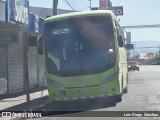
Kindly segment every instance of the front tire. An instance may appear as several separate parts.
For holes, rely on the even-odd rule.
[[[121,102],[122,100],[122,94],[118,95],[115,96],[115,101],[117,102]]]
[[[124,94],[128,93],[128,88],[126,86],[123,91]]]

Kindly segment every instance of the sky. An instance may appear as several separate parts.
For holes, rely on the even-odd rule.
[[[123,6],[123,10],[124,14],[123,16],[116,17],[120,19],[120,23],[122,26],[139,25],[145,25],[160,24],[160,0],[111,0],[112,4],[112,6]],[[156,46],[159,46],[160,44],[160,28],[142,28],[136,29],[131,28],[133,29],[125,29],[125,31],[130,31],[132,36],[131,39],[132,43],[134,42],[135,44],[142,41],[147,42],[147,41],[155,43],[156,41]],[[90,0],[68,0],[74,8],[78,8],[81,10],[83,9],[85,10],[86,11],[90,9],[85,9],[84,8],[89,7],[90,2],[88,1]],[[29,0],[30,4],[30,6],[36,6],[41,7],[52,8],[52,1],[54,0]],[[60,9],[67,9],[71,10],[71,9],[65,1],[66,0],[59,0],[58,7]],[[92,7],[98,7],[99,5],[99,0],[92,0]],[[75,6],[76,3],[76,7]]]

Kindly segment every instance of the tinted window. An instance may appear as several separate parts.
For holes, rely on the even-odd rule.
[[[70,19],[62,20],[51,23],[46,24],[45,27],[45,38],[46,46],[47,67],[49,72],[64,76],[86,74],[90,74],[94,73],[98,71],[103,71],[112,67],[114,63],[114,43],[113,34],[112,21],[110,17],[104,16],[92,16],[88,17],[72,18]]]

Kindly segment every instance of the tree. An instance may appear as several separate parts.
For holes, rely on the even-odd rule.
[[[156,55],[153,53],[147,53],[147,55],[146,55],[150,61],[151,60],[152,60],[156,58]]]

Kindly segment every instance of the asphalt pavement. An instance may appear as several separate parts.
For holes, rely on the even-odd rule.
[[[25,94],[23,97],[21,96],[14,98],[4,99],[0,101],[0,110],[9,110],[7,111],[14,110],[42,110],[43,107],[45,112],[46,111],[50,111],[59,110],[70,111],[67,115],[63,114],[58,117],[46,117],[38,118],[38,120],[48,120],[53,119],[57,120],[70,119],[70,120],[75,119],[79,120],[82,119],[98,119],[95,117],[92,117],[92,114],[94,114],[93,116],[95,116],[95,113],[101,114],[102,112],[113,111],[147,111],[160,111],[160,66],[158,65],[149,65],[147,66],[140,66],[140,71],[131,71],[129,72],[129,76],[128,93],[123,95],[123,99],[122,102],[117,103],[113,103],[109,101],[107,101],[107,98],[97,100],[79,101],[58,102],[50,103],[48,99],[48,95],[47,90],[45,91],[43,96],[41,98],[41,92],[34,93],[31,97],[32,101],[31,99],[30,105],[25,103],[26,99],[25,98]],[[107,117],[99,117],[97,118],[102,120],[104,119],[115,120],[142,120],[160,120],[160,117]],[[74,113],[73,111],[78,108],[80,108],[77,110],[88,111],[94,111],[87,117],[88,116],[83,117],[83,116],[79,117],[82,112],[80,112]],[[75,115],[75,117],[68,117],[72,115],[71,114]],[[65,115],[66,116],[69,115],[66,119]],[[59,117],[62,116],[64,117]]]

